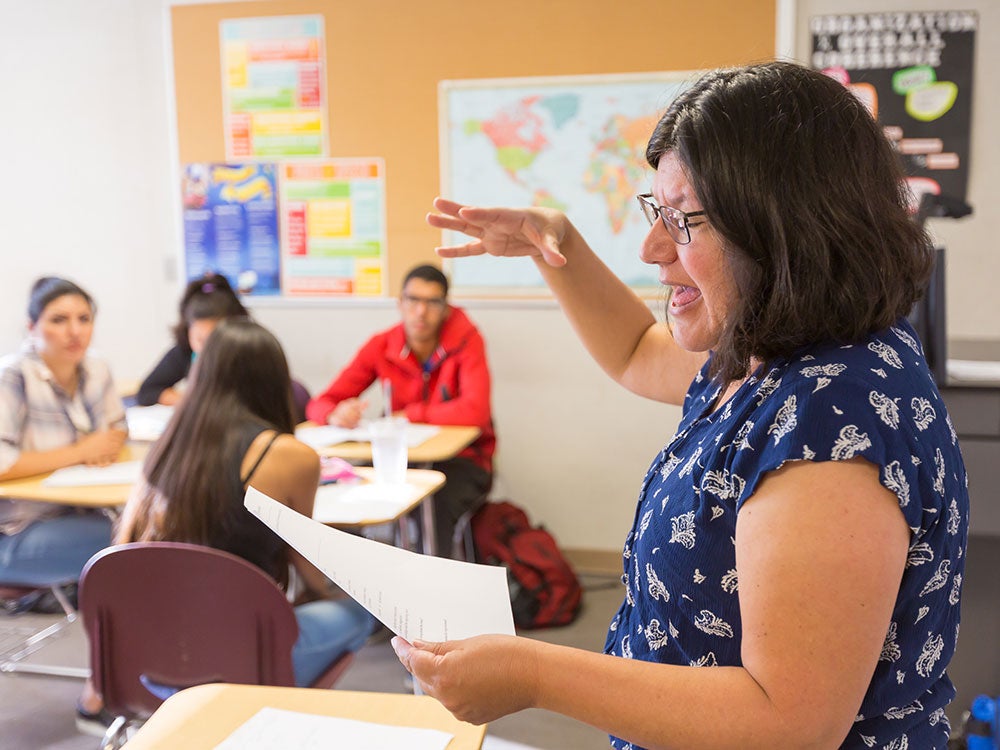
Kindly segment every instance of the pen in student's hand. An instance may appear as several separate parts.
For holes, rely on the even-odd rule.
[[[392,416],[392,389],[391,380],[387,377],[382,379],[382,384],[384,408],[384,415],[387,419]]]

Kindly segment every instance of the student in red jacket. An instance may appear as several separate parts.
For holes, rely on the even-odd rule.
[[[390,380],[393,412],[404,415],[412,422],[446,425],[473,425],[481,429],[481,436],[457,457],[432,465],[447,475],[446,485],[435,495],[436,536],[439,550],[444,554],[451,552],[456,522],[463,513],[481,504],[492,484],[492,458],[495,446],[490,403],[490,378],[483,337],[462,310],[447,304],[448,280],[435,266],[423,265],[413,268],[405,277],[398,305],[403,322],[372,337],[324,392],[308,402],[306,417],[316,424],[330,424],[350,428],[357,425],[368,403],[359,397],[375,380]]]

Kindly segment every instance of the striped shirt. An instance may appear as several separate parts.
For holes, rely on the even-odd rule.
[[[71,396],[56,382],[53,374],[38,355],[26,347],[19,353],[0,358],[0,472],[5,472],[16,463],[23,451],[48,451],[71,445],[88,433],[108,429],[126,430],[124,406],[114,387],[109,368],[103,361],[88,357],[79,365],[79,380],[75,395]],[[60,508],[41,503],[0,499],[0,533],[11,534],[19,532],[32,521],[58,513]]]

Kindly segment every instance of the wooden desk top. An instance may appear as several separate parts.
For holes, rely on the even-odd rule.
[[[354,527],[386,524],[395,522],[416,508],[430,495],[445,484],[445,475],[439,471],[416,469],[406,469],[406,484],[398,487],[389,486],[384,488],[374,483],[374,469],[370,467],[357,467],[354,471],[364,479],[364,484],[322,486],[318,491],[312,519],[331,526]]]
[[[428,464],[453,458],[478,438],[482,430],[474,426],[457,426],[445,425],[439,427],[439,432],[422,443],[408,449],[408,459],[409,463]],[[334,456],[349,460],[370,461],[372,457],[371,444],[367,442],[346,442],[322,448],[317,451],[321,456]]]
[[[65,505],[98,508],[110,508],[124,505],[129,497],[133,485],[127,484],[96,486],[61,487],[46,487],[42,483],[52,472],[0,483],[0,498],[37,501]],[[119,461],[141,460],[145,455],[149,447],[126,445],[118,457]]]
[[[262,708],[268,707],[398,726],[435,729],[454,735],[446,750],[479,750],[482,746],[487,726],[475,726],[460,722],[431,697],[400,694],[223,684],[216,683],[186,689],[169,698],[150,718],[128,743],[129,750],[177,749],[197,750],[213,748]],[[330,747],[337,747],[336,738],[331,738]]]

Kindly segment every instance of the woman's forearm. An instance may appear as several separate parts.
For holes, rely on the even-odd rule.
[[[804,713],[790,707],[782,710],[743,667],[712,667],[698,668],[651,663],[593,653],[526,639],[523,645],[534,652],[526,658],[536,663],[526,672],[536,674],[535,706],[569,716],[646,748],[741,750],[784,748],[837,748],[844,737],[837,735],[843,723],[818,711]]]
[[[21,452],[16,462],[0,475],[0,481],[13,480],[50,472],[57,469],[78,464],[83,460],[80,449],[76,444],[45,451],[25,451]]]

